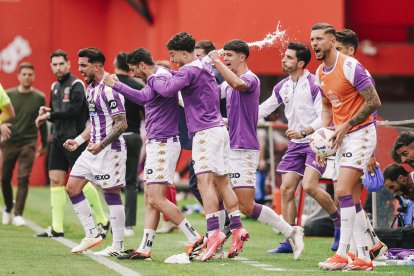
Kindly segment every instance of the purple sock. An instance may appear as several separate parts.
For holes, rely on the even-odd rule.
[[[350,207],[355,206],[352,195],[347,195],[345,196],[339,197],[339,201],[341,209],[342,208],[346,208]]]
[[[253,209],[252,216],[251,216],[252,218],[257,220],[259,217],[263,207],[262,205],[255,203]]]
[[[207,219],[207,232],[213,231],[219,229],[219,217],[217,216],[213,216],[208,218]]]
[[[241,220],[240,215],[234,215],[230,214],[229,216],[230,220],[230,224],[229,226],[231,231],[235,230],[242,227],[242,223]]]
[[[72,204],[76,204],[84,200],[85,200],[85,196],[84,196],[83,192],[80,193],[76,195],[72,196],[69,197],[72,203]]]
[[[340,214],[338,210],[337,210],[332,214],[330,214],[330,216],[334,224],[334,228],[335,230],[339,230],[341,225],[341,221]]]
[[[104,196],[106,201],[108,205],[122,205],[122,202],[120,194],[114,193],[105,193],[104,191]]]

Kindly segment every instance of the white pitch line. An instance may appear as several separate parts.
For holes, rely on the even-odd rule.
[[[85,254],[84,255],[86,256],[101,264],[122,275],[135,276],[140,276],[141,274],[128,268],[121,265],[115,262],[114,262],[107,258],[102,256],[96,256],[89,253]],[[68,248],[72,248],[76,246],[77,244],[70,240],[62,237],[58,237],[60,238],[51,238],[54,240],[68,247]],[[45,231],[46,230],[33,222],[26,219],[26,224],[37,233]]]

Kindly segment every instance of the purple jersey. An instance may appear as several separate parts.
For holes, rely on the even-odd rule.
[[[249,70],[240,76],[240,79],[244,81],[247,85],[247,89],[244,91],[239,91],[233,88],[225,81],[222,85],[222,90],[226,91],[228,121],[230,140],[230,149],[240,149],[259,150],[260,146],[257,137],[257,131],[258,115],[260,91],[260,82],[257,76]]]
[[[137,104],[145,106],[146,127],[147,137],[149,139],[154,139],[161,140],[179,136],[178,135],[178,94],[176,94],[171,97],[162,97],[147,85],[139,91],[119,82],[116,82],[114,86],[114,90],[123,95],[127,99]],[[155,73],[154,76],[161,76],[167,79],[171,78],[171,73],[166,69],[158,66]]]
[[[90,142],[95,144],[103,141],[111,130],[114,123],[112,116],[119,114],[125,113],[124,103],[124,99],[122,95],[120,95],[109,87],[104,85],[102,82],[94,85],[92,84],[87,87],[87,100],[89,109],[89,113],[91,125],[91,129]],[[125,149],[125,143],[122,135],[111,143],[111,150],[120,151]]]
[[[170,78],[161,75],[157,76],[150,76],[148,79],[149,86],[162,96],[167,97],[171,97],[181,91],[184,103],[185,114],[189,132],[189,136],[193,137],[196,132],[207,129],[224,125],[219,109],[220,91],[215,79],[211,64],[200,59],[195,60],[181,67],[177,73]]]

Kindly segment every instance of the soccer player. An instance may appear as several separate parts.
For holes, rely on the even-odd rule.
[[[402,132],[398,137],[394,143],[393,150],[392,149],[393,154],[393,158],[396,162],[401,163],[405,163],[409,165],[410,167],[414,168],[414,132],[410,131],[406,131],[408,132]]]
[[[104,79],[104,83],[111,87],[127,99],[137,104],[145,106],[147,139],[146,148],[147,155],[145,165],[145,196],[146,208],[144,226],[144,232],[141,244],[137,250],[132,250],[126,255],[119,257],[119,259],[126,259],[147,260],[151,259],[151,251],[155,234],[160,218],[160,212],[164,213],[185,235],[189,243],[185,249],[190,261],[199,254],[204,245],[204,237],[194,230],[189,221],[183,216],[178,207],[166,198],[168,185],[172,185],[176,166],[181,150],[178,134],[178,94],[168,97],[162,97],[147,85],[141,90],[134,89],[113,79],[108,73]],[[140,77],[146,82],[149,76],[154,75],[170,78],[171,74],[168,70],[160,66],[155,65],[151,53],[143,47],[131,52],[127,57],[127,62],[134,77]]]
[[[373,270],[373,265],[368,252],[367,243],[365,232],[367,228],[367,219],[360,205],[360,189],[355,191],[355,187],[359,181],[376,146],[376,132],[372,113],[380,107],[381,103],[371,79],[367,74],[365,68],[355,59],[338,52],[335,48],[336,32],[332,25],[324,23],[314,24],[311,33],[311,44],[317,59],[323,62],[319,67],[316,73],[317,79],[323,93],[322,102],[322,127],[328,127],[333,120],[335,130],[333,136],[333,147],[337,149],[335,163],[334,180],[338,179],[335,188],[335,196],[339,199],[341,218],[341,233],[339,246],[335,255],[323,262],[318,263],[320,268],[332,270],[344,269],[353,270]],[[348,263],[347,251],[352,235],[355,239],[358,255],[354,260]],[[317,156],[317,163],[322,166],[325,159]]]
[[[269,207],[255,203],[254,201],[256,178],[256,172],[259,162],[260,146],[257,137],[257,129],[260,89],[260,82],[257,76],[248,69],[247,60],[250,54],[249,47],[245,41],[236,39],[228,42],[223,46],[224,52],[224,61],[221,61],[217,51],[210,52],[209,56],[216,68],[223,77],[225,81],[221,87],[222,91],[226,94],[229,132],[230,136],[230,144],[229,169],[230,183],[238,199],[241,212],[246,215],[280,230],[293,247],[295,261],[299,258],[304,248],[303,239],[303,229],[300,227],[292,227],[280,217]]]
[[[23,217],[23,213],[28,193],[29,185],[29,179],[35,157],[44,154],[47,148],[47,130],[46,125],[40,128],[42,147],[37,147],[38,128],[36,128],[35,121],[39,108],[45,105],[45,98],[43,93],[32,86],[35,79],[35,70],[32,64],[25,62],[19,65],[17,77],[20,86],[6,90],[15,111],[15,118],[9,120],[10,125],[2,126],[8,128],[9,139],[1,144],[3,157],[2,178],[2,189],[4,200],[6,207],[3,213],[3,223],[8,225],[11,221],[16,226],[25,226],[26,223]],[[14,169],[18,161],[17,190],[15,204],[13,201],[13,194],[11,182]],[[14,217],[12,216],[11,211],[14,206]]]
[[[315,83],[315,76],[305,69],[311,58],[310,50],[305,44],[297,42],[290,42],[282,60],[282,70],[290,75],[273,88],[272,96],[260,105],[259,112],[260,117],[266,117],[281,105],[285,105],[284,113],[288,121],[288,128],[286,134],[290,141],[286,152],[278,166],[277,171],[282,174],[282,183],[281,187],[282,197],[282,210],[283,218],[289,223],[294,225],[296,216],[295,193],[298,184],[302,180],[303,189],[317,201],[326,211],[334,222],[334,241],[332,245],[332,250],[337,250],[340,234],[340,214],[330,195],[324,190],[319,187],[319,180],[326,168],[315,165],[316,154],[310,149],[308,136],[321,127],[321,93],[319,88]],[[268,253],[292,253],[292,247],[286,239],[278,248],[268,251]]]
[[[126,117],[128,126],[127,130],[122,134],[125,141],[127,150],[126,171],[126,182],[124,190],[125,194],[125,213],[126,217],[125,226],[125,236],[134,236],[133,226],[136,226],[138,185],[137,180],[137,171],[142,143],[140,132],[140,125],[144,111],[143,107],[132,102],[125,98],[125,103]],[[119,52],[114,61],[115,73],[119,81],[135,89],[140,89],[144,86],[131,77],[129,75],[129,68],[126,60],[127,56],[127,52]]]
[[[105,256],[118,256],[122,254],[123,248],[125,217],[124,209],[119,191],[125,182],[125,169],[126,155],[125,142],[121,135],[127,127],[123,97],[102,83],[104,71],[105,56],[98,48],[83,48],[78,53],[78,69],[88,85],[86,98],[89,109],[90,123],[82,133],[73,140],[69,139],[64,143],[64,147],[70,151],[74,151],[86,141],[89,140],[89,144],[76,161],[71,171],[66,189],[78,217],[85,231],[86,236],[79,245],[72,249],[72,253],[80,253],[100,244],[102,240],[91,216],[91,210],[82,190],[89,180],[103,189],[105,199],[109,207],[113,238],[113,244],[94,254]]]
[[[63,224],[66,199],[65,183],[68,169],[72,168],[75,162],[82,152],[86,148],[86,144],[82,145],[72,152],[68,152],[62,145],[69,138],[74,138],[84,130],[88,116],[84,85],[81,80],[71,75],[70,70],[70,61],[68,60],[67,53],[61,50],[57,50],[50,55],[51,62],[50,64],[52,71],[58,80],[51,85],[50,102],[50,107],[42,106],[39,110],[39,115],[36,120],[36,126],[39,127],[49,120],[52,124],[52,135],[53,139],[50,148],[48,166],[48,172],[50,180],[50,184],[52,217],[52,226],[48,228],[46,232],[37,234],[36,237],[63,237],[64,233]],[[90,204],[96,217],[100,234],[105,237],[109,228],[109,221],[105,215],[102,206],[98,193],[95,187],[90,182],[82,189]]]
[[[358,47],[358,37],[356,33],[349,29],[344,29],[336,32],[336,41],[335,46],[336,50],[348,56],[353,57],[355,54]],[[367,235],[367,239],[370,246],[370,250],[369,250],[371,259],[375,259],[376,257],[381,256],[389,249],[385,244],[381,242],[375,232],[371,223],[367,217],[367,223],[368,229],[365,231]],[[366,169],[369,173],[375,173],[375,168],[380,165],[376,162],[375,151],[368,162]],[[352,238],[350,248],[348,254],[351,258],[355,256],[356,250],[355,243]],[[355,187],[355,189],[363,190],[362,178]],[[376,110],[373,114],[373,122],[376,126],[376,117]],[[375,83],[368,71],[367,70],[367,75],[371,77],[372,82],[375,86]]]
[[[185,113],[190,137],[193,137],[193,145],[192,158],[194,162],[194,169],[197,176],[198,184],[206,214],[208,239],[207,244],[207,249],[202,259],[204,261],[211,258],[221,244],[225,241],[226,237],[219,229],[219,201],[218,196],[223,199],[226,208],[229,214],[231,231],[233,235],[228,257],[233,257],[239,254],[245,242],[248,238],[248,233],[242,226],[237,198],[233,190],[229,187],[227,177],[228,171],[229,135],[219,111],[220,92],[213,73],[211,64],[206,61],[196,57],[194,52],[195,40],[190,34],[183,32],[173,36],[167,44],[171,61],[179,65],[180,69],[174,76],[168,79],[162,76],[149,76],[148,81],[149,86],[162,96],[169,97],[181,91],[184,103]]]

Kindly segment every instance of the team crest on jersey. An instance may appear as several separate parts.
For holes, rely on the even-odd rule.
[[[329,90],[326,95],[331,103],[333,107],[339,107],[342,103],[342,96],[335,92],[336,91]]]
[[[108,100],[108,104],[110,108],[110,109],[114,110],[115,109],[118,107],[118,103],[114,100],[110,100],[109,102]]]
[[[69,102],[70,100],[70,89],[71,88],[67,87],[64,89],[62,102]]]
[[[90,116],[95,116],[96,114],[96,107],[95,102],[91,100],[91,101],[88,102],[88,104],[89,112]]]

